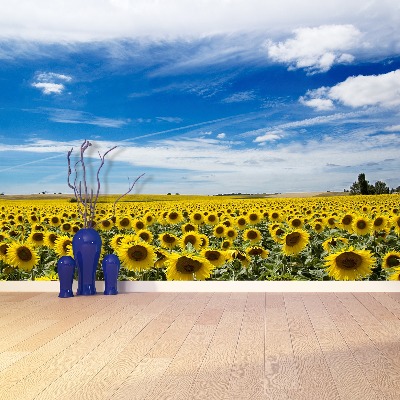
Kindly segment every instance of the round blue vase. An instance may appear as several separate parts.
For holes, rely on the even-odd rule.
[[[104,274],[105,286],[104,295],[114,295],[118,294],[117,285],[117,280],[119,272],[120,266],[120,262],[117,256],[113,254],[108,254],[110,255],[105,256],[102,263],[102,266]]]
[[[63,256],[58,260],[57,265],[57,272],[59,277],[60,287],[60,291],[58,297],[62,298],[66,298],[73,297],[72,287],[75,270],[75,261],[72,257],[68,256]]]
[[[72,247],[76,265],[78,269],[78,284],[77,295],[92,295],[96,294],[95,282],[97,266],[100,257],[102,242],[100,235],[95,229],[89,228],[79,229],[74,236],[72,242]]]

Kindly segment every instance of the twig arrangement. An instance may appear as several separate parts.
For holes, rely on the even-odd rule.
[[[84,159],[84,152],[93,144],[85,139],[80,148],[80,157],[74,165],[74,177],[73,184],[71,184],[71,177],[72,173],[71,164],[71,155],[73,151],[73,147],[67,154],[68,166],[68,177],[67,181],[70,188],[73,189],[75,198],[78,204],[78,213],[83,217],[84,228],[90,228],[94,226],[94,222],[96,207],[101,186],[99,174],[102,167],[103,167],[106,155],[116,148],[117,146],[112,147],[102,155],[99,153],[100,161],[100,165],[97,171],[96,177],[97,183],[97,190],[95,195],[92,187],[89,194],[86,176],[86,167]],[[113,205],[113,214],[115,217],[115,207],[117,202],[123,197],[132,191],[136,183],[144,174],[139,175],[129,186],[127,191],[116,199]],[[77,184],[78,176],[78,171],[79,165],[82,171],[82,179]]]

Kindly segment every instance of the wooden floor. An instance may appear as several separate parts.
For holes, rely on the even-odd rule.
[[[72,399],[162,399],[221,399],[321,400],[328,399],[369,400],[400,399],[400,293],[130,293],[113,296],[95,295],[61,299],[54,293],[0,293],[0,398],[8,400],[47,399],[51,400]]]

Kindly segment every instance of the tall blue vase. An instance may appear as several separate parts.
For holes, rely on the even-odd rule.
[[[105,286],[104,295],[114,295],[118,294],[117,285],[118,277],[120,266],[120,262],[117,256],[113,254],[108,254],[110,255],[105,256],[102,263],[102,266],[104,274]]]
[[[95,282],[97,266],[100,256],[102,243],[101,238],[98,232],[91,228],[85,228],[79,230],[74,236],[72,242],[72,247],[75,260],[78,271],[78,284],[77,295],[92,295],[96,294]]]
[[[72,257],[68,256],[62,256],[57,263],[57,272],[59,277],[60,287],[59,298],[65,298],[74,297],[72,289],[73,279],[75,271],[75,261]]]

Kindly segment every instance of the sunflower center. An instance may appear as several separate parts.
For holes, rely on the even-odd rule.
[[[133,260],[136,261],[141,261],[146,259],[148,253],[146,248],[142,246],[138,245],[136,245],[128,249],[128,257]]]
[[[271,218],[273,219],[277,219],[279,216],[279,214],[275,212],[271,214]]]
[[[202,266],[201,262],[192,259],[185,256],[181,256],[178,260],[176,264],[176,268],[179,272],[188,274],[190,273],[191,274],[198,271],[201,267]]]
[[[334,225],[335,223],[335,219],[332,217],[328,219],[328,224],[330,225]]]
[[[126,218],[123,218],[120,222],[120,226],[125,227],[129,226],[129,219],[125,217]]]
[[[287,235],[285,239],[286,243],[286,245],[292,247],[296,245],[300,242],[301,238],[301,234],[297,232],[292,232]]]
[[[277,230],[276,228],[275,234],[278,236],[280,236],[284,234],[284,230],[280,228],[278,228]]]
[[[29,248],[23,246],[19,248],[18,247],[17,254],[18,258],[23,261],[26,262],[27,262],[33,259],[32,253]]]
[[[378,227],[382,225],[384,221],[382,217],[379,217],[375,219],[374,222],[374,226]]]
[[[178,219],[178,213],[175,212],[171,212],[169,215],[169,217],[171,220],[175,220]]]
[[[235,231],[234,230],[230,230],[227,232],[227,236],[231,238],[235,236]]]
[[[1,253],[4,257],[7,254],[8,244],[4,243],[5,244],[0,245],[0,255]]]
[[[243,218],[239,218],[237,222],[239,226],[243,226],[246,225],[246,220]]]
[[[297,227],[301,226],[301,220],[297,218],[296,218],[292,220],[292,225],[293,227]]]
[[[136,228],[139,229],[143,229],[144,227],[144,223],[142,221],[138,221],[136,224]]]
[[[63,224],[63,229],[66,230],[70,230],[71,228],[71,224],[67,223]]]
[[[217,235],[218,234],[222,234],[224,232],[224,228],[222,227],[217,227],[216,230]]]
[[[139,236],[141,236],[139,237],[145,241],[148,241],[150,239],[150,235],[146,232],[141,232]]]
[[[216,216],[214,215],[209,215],[208,217],[208,221],[213,222],[217,221],[216,220]]]
[[[36,242],[39,242],[43,241],[44,237],[43,233],[39,232],[37,232],[32,235],[32,240]]]
[[[362,229],[361,230],[366,228],[367,227],[367,223],[363,220],[357,221],[357,225],[356,223],[358,229]]]
[[[362,261],[362,257],[359,255],[353,252],[345,252],[341,254],[336,258],[336,262],[339,268],[344,269],[352,270],[356,269],[361,265]]]
[[[261,255],[263,251],[263,249],[261,248],[253,248],[247,253],[251,256]]]
[[[253,221],[257,221],[258,217],[257,214],[253,213],[249,215],[249,220]]]
[[[67,252],[68,250],[68,246],[72,245],[72,241],[70,240],[65,240],[62,247],[63,247],[64,252]]]
[[[343,217],[342,222],[344,225],[348,225],[352,223],[352,217],[349,215],[345,215],[347,216]]]
[[[187,236],[186,236],[184,240],[184,244],[187,245],[189,243],[191,243],[193,246],[196,242],[196,237],[193,235],[189,235]]]
[[[321,230],[322,229],[322,225],[318,223],[315,225],[315,229],[317,230]]]
[[[57,235],[52,233],[50,234],[49,234],[48,238],[50,242],[54,244],[57,238]]]
[[[163,239],[164,242],[171,244],[175,242],[175,237],[167,233],[168,234],[164,234]]]
[[[108,227],[111,225],[110,221],[106,220],[102,222],[102,225],[107,228]]]
[[[195,213],[193,217],[194,219],[195,220],[200,221],[202,219],[202,215],[200,213],[196,213],[196,215]]]
[[[250,231],[248,231],[247,234],[247,238],[251,240],[257,239],[258,237],[257,232],[252,230]]]
[[[390,255],[387,260],[387,263],[389,267],[395,267],[399,265],[400,263],[400,259],[399,257],[394,255]]]
[[[208,260],[213,261],[215,261],[219,259],[220,255],[221,254],[217,251],[207,251],[205,252],[205,256]]]

